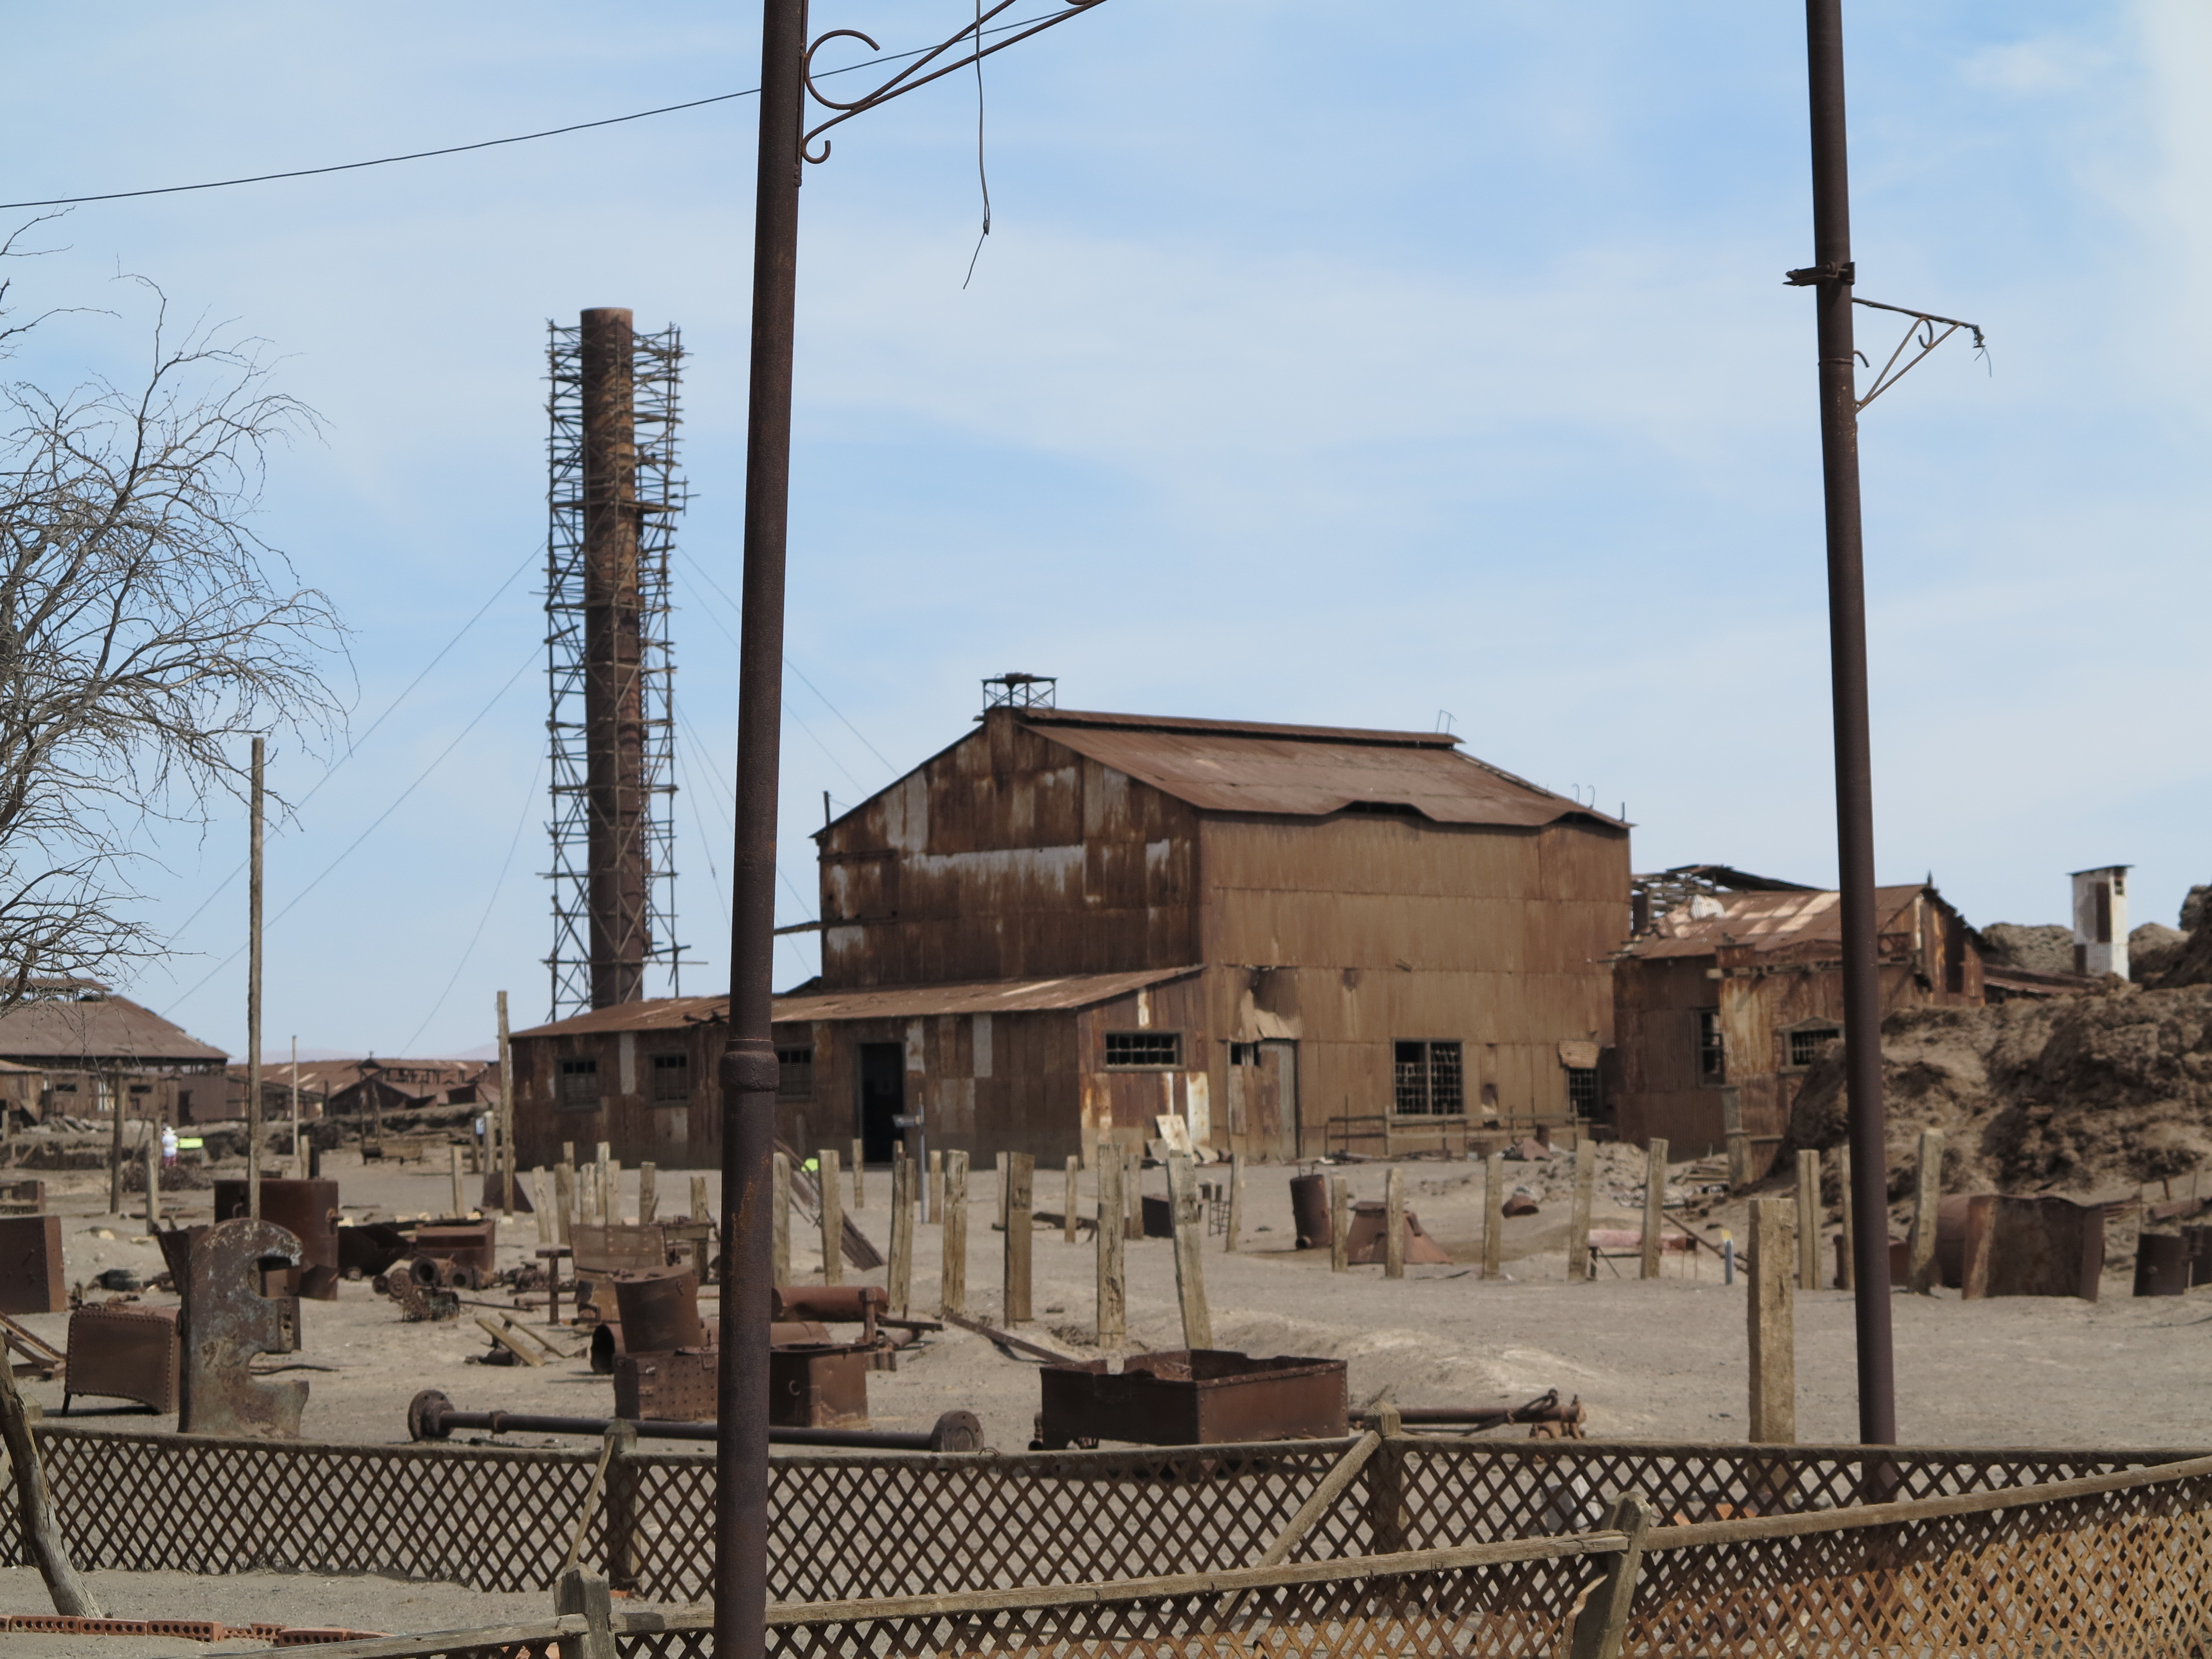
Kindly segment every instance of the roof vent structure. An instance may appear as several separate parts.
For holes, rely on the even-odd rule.
[[[1000,707],[1052,709],[1055,707],[1057,678],[1011,671],[982,681],[985,710]]]

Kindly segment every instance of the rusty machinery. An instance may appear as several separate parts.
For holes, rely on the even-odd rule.
[[[476,1429],[496,1435],[507,1433],[602,1436],[615,1422],[629,1420],[499,1412],[468,1412],[456,1409],[441,1392],[425,1389],[410,1402],[406,1419],[412,1440],[445,1440],[456,1429]],[[769,1439],[777,1444],[938,1452],[976,1452],[984,1449],[980,1421],[971,1411],[954,1410],[942,1413],[928,1433],[772,1425]],[[630,1422],[640,1437],[713,1442],[718,1435],[715,1423],[647,1419]]]
[[[1242,1352],[1202,1349],[1131,1355],[1119,1372],[1110,1371],[1108,1360],[1047,1364],[1040,1372],[1042,1406],[1036,1420],[1037,1449],[1059,1450],[1073,1443],[1111,1440],[1145,1444],[1183,1445],[1340,1437],[1348,1431],[1346,1361],[1296,1357],[1252,1358]]]
[[[18,1314],[62,1312],[69,1307],[64,1276],[64,1255],[58,1216],[45,1214],[0,1217],[0,1313]]]
[[[182,1346],[178,1310],[87,1306],[72,1311],[69,1322],[63,1411],[66,1413],[75,1396],[114,1397],[135,1401],[157,1413],[174,1413],[179,1408],[182,1365]]]
[[[288,1294],[325,1301],[336,1300],[342,1269],[339,1184],[334,1180],[264,1177],[260,1182],[260,1218],[289,1231],[299,1242],[301,1266],[287,1273]],[[239,1177],[216,1180],[214,1190],[214,1218],[218,1223],[249,1216],[247,1182]]]
[[[292,1233],[265,1220],[243,1218],[160,1232],[157,1237],[182,1299],[178,1321],[185,1360],[180,1393],[179,1430],[186,1433],[274,1438],[296,1438],[309,1388],[304,1380],[267,1381],[253,1375],[249,1364],[256,1354],[295,1352],[300,1344],[300,1302],[295,1296],[266,1294],[268,1279],[301,1263],[301,1248]]]
[[[1577,1395],[1563,1402],[1556,1388],[1525,1402],[1505,1401],[1455,1407],[1401,1407],[1395,1409],[1401,1428],[1429,1427],[1451,1429],[1471,1433],[1510,1425],[1530,1425],[1531,1438],[1585,1438],[1588,1412]],[[1359,1427],[1373,1426],[1380,1421],[1380,1413],[1365,1411],[1351,1413],[1350,1421]]]

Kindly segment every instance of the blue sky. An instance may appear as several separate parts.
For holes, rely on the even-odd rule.
[[[1824,604],[1809,303],[1778,279],[1809,257],[1801,10],[1771,3],[1105,3],[986,69],[993,232],[963,291],[978,223],[975,85],[961,77],[848,125],[805,190],[789,654],[786,756],[786,920],[810,915],[822,791],[848,805],[964,730],[987,673],[1054,672],[1066,706],[1429,729],[1446,710],[1474,753],[1635,818],[1638,867],[1717,860],[1812,882],[1833,878]],[[709,584],[737,585],[753,112],[747,100],[538,143],[315,179],[82,207],[42,234],[59,252],[19,275],[25,302],[114,307],[57,321],[14,368],[51,383],[139,362],[149,319],[117,271],[157,280],[177,311],[261,337],[326,432],[275,458],[261,526],[353,628],[346,685],[360,733],[518,569],[522,574],[270,843],[268,1032],[319,1049],[458,1053],[487,1042],[496,988],[529,1024],[547,1002],[538,563],[544,533],[544,325],[605,303],[684,329],[690,514],[679,534],[682,897],[687,990],[724,978],[735,626]],[[1989,362],[1953,342],[1868,413],[1864,442],[1881,876],[1936,878],[1974,921],[2062,920],[2069,869],[2134,863],[2134,919],[2170,921],[2188,884],[2211,878],[2212,763],[2201,680],[2212,270],[2212,20],[2186,3],[1848,4],[1860,293],[1982,322]],[[758,20],[749,8],[488,3],[336,13],[260,3],[15,9],[0,199],[29,199],[316,165],[585,120],[753,86]],[[243,1048],[243,928],[242,824],[167,839],[141,884],[176,951],[130,988],[204,1037]],[[821,3],[815,21],[916,46],[958,25],[957,3]],[[272,780],[296,798],[329,761],[283,742]],[[799,940],[779,948],[783,983],[812,970]],[[1869,353],[1894,340],[1863,313]]]

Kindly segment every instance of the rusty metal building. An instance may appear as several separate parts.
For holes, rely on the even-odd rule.
[[[1663,1136],[1674,1157],[1721,1151],[1730,1127],[1741,1127],[1760,1165],[1778,1145],[1805,1073],[1843,1033],[1840,894],[1747,877],[1747,889],[1681,892],[1684,883],[1639,878],[1638,886],[1674,900],[1620,954],[1613,978],[1619,1073],[1616,1124],[1622,1139],[1641,1145]],[[1883,1013],[1931,1004],[1980,1006],[1985,995],[1980,939],[1932,884],[1877,888],[1879,973]]]
[[[936,1148],[1027,1151],[1055,1160],[1109,1134],[1128,1143],[1155,1135],[1161,1115],[1181,1117],[1196,1143],[1265,1158],[1309,1156],[1345,1140],[1417,1144],[1454,1127],[1564,1123],[1595,1108],[1599,1050],[1611,1040],[1610,955],[1629,928],[1628,826],[1461,753],[1449,734],[1132,716],[1000,703],[971,732],[818,833],[823,974],[776,1001],[781,1134],[794,1146],[843,1146],[857,1136],[879,1158],[900,1135]],[[629,1159],[704,1163],[720,1155],[714,1074],[724,1037],[722,999],[680,999],[601,1009],[514,1036],[519,1142],[531,1162],[605,1138]]]

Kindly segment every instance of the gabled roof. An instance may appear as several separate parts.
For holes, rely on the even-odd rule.
[[[1837,891],[1801,890],[1747,893],[1730,898],[1702,897],[1669,914],[1650,934],[1632,942],[1621,953],[1628,957],[1651,959],[1711,955],[1724,945],[1778,952],[1816,943],[1831,943],[1840,950],[1842,933],[1841,895]],[[1929,887],[1923,884],[1875,889],[1878,931],[1887,932]]]
[[[1348,810],[1394,810],[1441,823],[1534,827],[1571,817],[1626,828],[1619,820],[1459,752],[1451,734],[1198,720],[1066,710],[1024,709],[1014,715],[1024,726],[1204,811],[1318,817]]]
[[[93,985],[82,985],[35,997],[0,1015],[0,1056],[64,1069],[100,1060],[149,1065],[222,1062],[228,1058],[224,1051],[191,1036],[179,1027],[135,1002]]]

